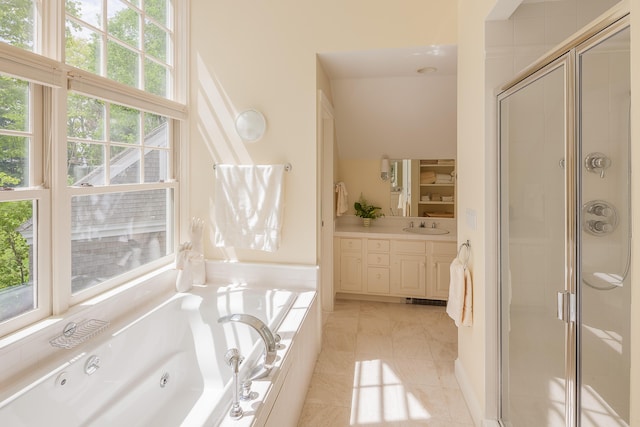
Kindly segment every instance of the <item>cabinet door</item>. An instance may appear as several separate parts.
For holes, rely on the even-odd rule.
[[[371,293],[376,293],[389,294],[389,268],[369,267],[367,273],[367,291]]]
[[[340,258],[340,289],[346,291],[362,291],[362,278],[363,274],[362,259],[361,253],[343,252]]]
[[[425,274],[425,269],[426,257],[423,255],[393,255],[392,270],[392,292],[400,296],[410,296],[425,297],[426,293]]]
[[[430,271],[427,289],[427,298],[431,299],[444,300],[448,299],[450,278],[450,266],[455,255],[432,255],[430,262]]]

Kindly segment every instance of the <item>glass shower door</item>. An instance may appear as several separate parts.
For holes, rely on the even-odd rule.
[[[557,294],[569,290],[567,271],[568,235],[570,226],[566,189],[568,176],[565,155],[568,140],[567,129],[567,56],[540,70],[499,97],[500,136],[500,230],[501,353],[501,418],[505,425],[518,427],[565,426],[566,391],[572,379],[567,377],[566,355],[567,341],[571,337],[570,324],[557,320]]]
[[[581,243],[579,300],[580,314],[579,346],[580,350],[580,427],[616,427],[629,425],[630,365],[630,258],[631,254],[630,121],[630,31],[625,22],[621,22],[596,39],[578,47],[579,119],[579,138],[581,150]]]

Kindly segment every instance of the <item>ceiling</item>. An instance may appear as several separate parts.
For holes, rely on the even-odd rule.
[[[379,158],[384,155],[394,158],[455,158],[456,124],[457,49],[454,44],[411,48],[348,52],[325,53],[317,55],[331,83],[335,119],[338,154],[340,158]]]

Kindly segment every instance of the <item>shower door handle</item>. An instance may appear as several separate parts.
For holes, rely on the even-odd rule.
[[[557,315],[558,319],[563,321],[567,323],[576,321],[576,301],[575,294],[566,291],[562,291],[557,293]]]

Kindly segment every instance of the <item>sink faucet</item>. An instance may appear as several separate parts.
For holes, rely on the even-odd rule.
[[[280,340],[279,335],[273,334],[266,324],[256,317],[248,314],[232,314],[218,318],[218,323],[235,322],[243,323],[251,327],[258,332],[264,343],[265,347],[265,357],[262,366],[267,369],[266,376],[271,368],[276,359],[277,353],[277,344]]]
[[[434,222],[431,224],[431,228],[433,229],[437,228],[437,224],[438,223]]]

